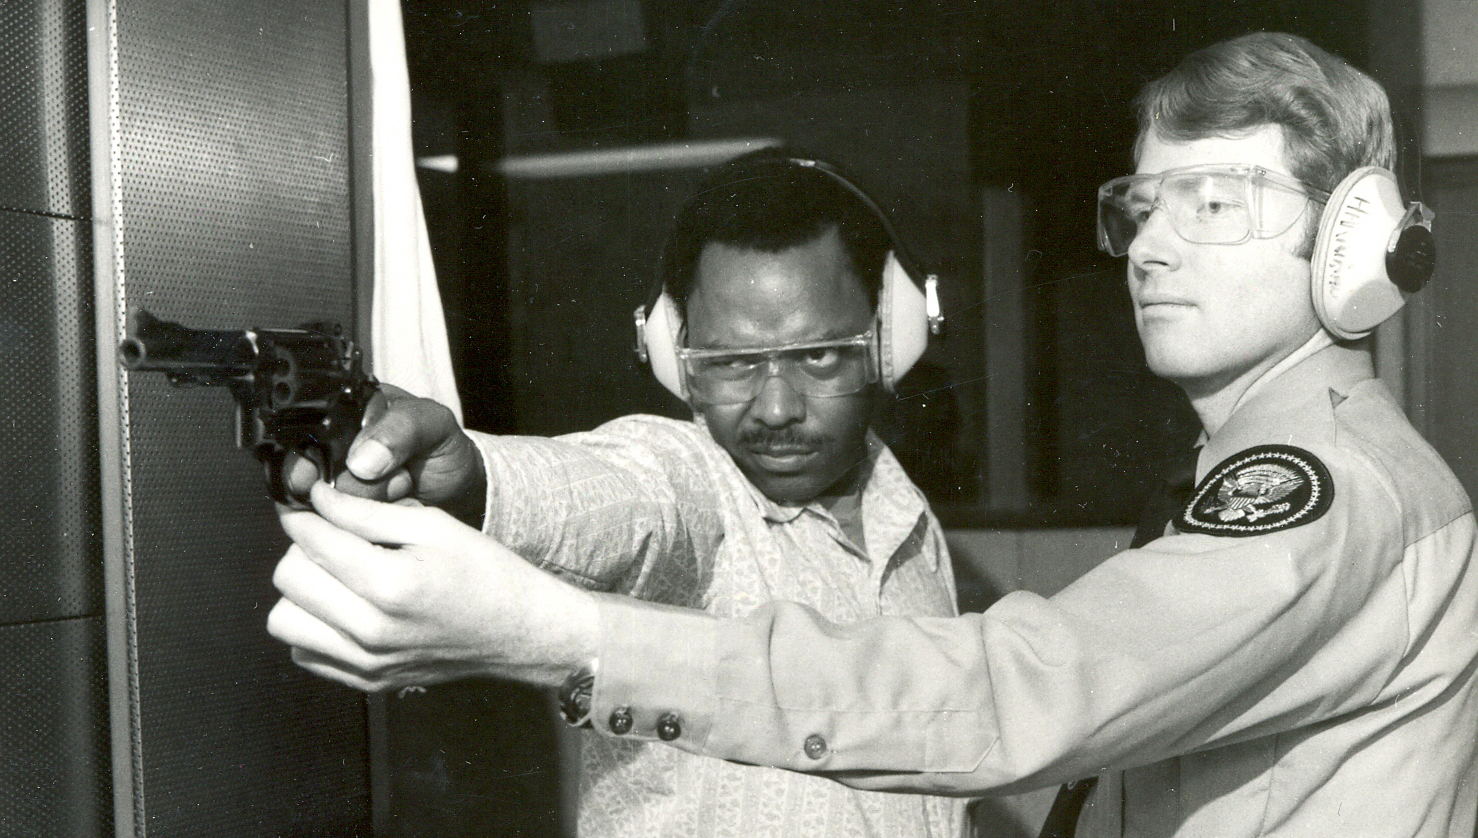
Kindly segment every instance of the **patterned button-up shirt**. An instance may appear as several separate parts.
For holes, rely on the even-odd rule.
[[[865,549],[851,543],[834,517],[818,502],[796,507],[777,504],[758,492],[700,423],[630,415],[589,432],[554,438],[475,436],[487,466],[489,490],[485,530],[524,557],[585,587],[731,616],[745,615],[772,599],[803,603],[830,620],[850,622],[880,615],[948,616],[955,612],[953,579],[941,530],[922,496],[881,441],[869,434],[861,504]],[[960,836],[964,832],[963,802],[951,798],[858,791],[819,777],[696,756],[665,746],[590,734],[583,739],[579,832],[588,838],[667,836],[815,838]]]

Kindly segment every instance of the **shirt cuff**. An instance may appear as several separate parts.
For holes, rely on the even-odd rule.
[[[659,740],[691,752],[700,752],[707,740],[716,706],[717,633],[720,621],[705,612],[641,601],[618,595],[597,595],[600,633],[599,674],[593,691],[590,720],[596,730],[616,737],[639,740]]]
[[[494,477],[494,457],[492,451],[496,436],[470,430],[464,431],[474,443],[482,462],[486,485],[482,521],[482,530],[486,535],[493,532],[497,481]]]

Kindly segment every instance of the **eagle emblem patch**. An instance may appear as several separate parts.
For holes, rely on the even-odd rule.
[[[1225,460],[1213,469],[1198,487],[1174,523],[1179,531],[1228,536],[1253,536],[1295,527],[1318,519],[1329,509],[1334,493],[1332,480],[1325,465],[1308,451],[1288,445],[1265,445],[1251,448]]]

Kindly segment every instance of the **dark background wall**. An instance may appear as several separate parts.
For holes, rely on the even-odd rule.
[[[682,414],[630,358],[629,312],[644,296],[667,226],[697,173],[634,174],[549,181],[503,181],[492,167],[501,156],[740,135],[779,137],[843,166],[876,194],[919,259],[943,273],[949,337],[934,347],[880,424],[949,523],[1129,523],[1165,451],[1194,435],[1194,422],[1179,392],[1148,375],[1141,362],[1119,264],[1094,249],[1094,188],[1131,168],[1128,150],[1134,128],[1127,102],[1140,85],[1198,46],[1257,28],[1300,33],[1362,65],[1367,57],[1364,8],[1313,0],[1010,3],[958,0],[922,4],[865,0],[795,6],[773,0],[522,2],[416,0],[405,5],[420,151],[459,157],[457,174],[424,173],[423,185],[458,358],[468,420],[472,427],[542,433],[576,430],[633,409]],[[1018,298],[1004,300],[983,274],[984,204],[1003,195],[1020,221]],[[1012,497],[990,497],[988,436],[1005,430],[1021,437],[1018,463],[1021,487]],[[542,23],[551,9],[605,21],[605,39],[566,31],[564,48]],[[986,358],[985,317],[1010,309],[1019,341]],[[993,400],[986,388],[1002,373],[1021,377],[1015,399]],[[642,24],[636,37],[621,23],[634,13]]]

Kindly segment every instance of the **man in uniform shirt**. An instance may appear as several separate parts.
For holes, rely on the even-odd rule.
[[[1100,189],[1099,241],[1111,254],[1128,256],[1128,285],[1149,367],[1185,390],[1204,425],[1193,491],[1158,538],[1112,557],[1052,598],[1013,592],[982,613],[947,619],[885,617],[841,626],[796,603],[773,603],[738,621],[576,592],[507,559],[483,536],[409,509],[402,521],[378,521],[380,506],[315,488],[323,516],[285,515],[288,533],[343,586],[345,605],[303,616],[293,603],[316,598],[311,579],[281,578],[286,604],[272,631],[312,656],[309,669],[350,684],[385,689],[442,671],[426,652],[427,637],[464,639],[479,652],[478,671],[548,683],[595,660],[591,721],[611,737],[664,738],[685,751],[821,774],[859,788],[956,793],[1009,792],[1098,776],[1078,825],[1080,835],[1181,836],[1472,836],[1478,800],[1478,573],[1472,504],[1447,467],[1413,429],[1373,372],[1367,334],[1430,275],[1429,215],[1395,193],[1392,120],[1385,94],[1373,80],[1299,37],[1262,32],[1200,50],[1140,94],[1136,173]],[[383,624],[356,566],[374,555],[359,539],[405,540],[420,525],[449,564],[481,558],[475,621],[431,627],[411,616]],[[343,638],[368,625],[382,625],[394,641],[373,651]],[[401,658],[415,663],[404,677],[390,665]],[[406,441],[401,456],[422,456]]]
[[[589,432],[552,438],[474,434],[487,486],[486,502],[463,512],[482,521],[484,530],[533,563],[585,588],[697,609],[722,617],[743,616],[774,597],[805,603],[834,621],[853,622],[882,614],[947,616],[955,614],[955,589],[942,533],[924,498],[868,424],[877,400],[922,349],[929,328],[921,308],[898,335],[877,318],[901,300],[924,300],[896,257],[890,225],[867,196],[828,165],[769,149],[734,160],[711,175],[681,212],[664,254],[664,294],[643,310],[643,344],[660,379],[693,405],[692,422],[645,415],[624,416]],[[760,836],[959,838],[964,828],[964,802],[952,797],[895,795],[849,788],[823,778],[697,756],[634,739],[590,735],[583,737],[578,823],[581,836],[754,838]],[[588,712],[585,695],[569,695],[565,711],[572,718]],[[354,452],[359,469],[376,448],[362,443]],[[450,414],[426,403],[438,422],[451,422]]]

